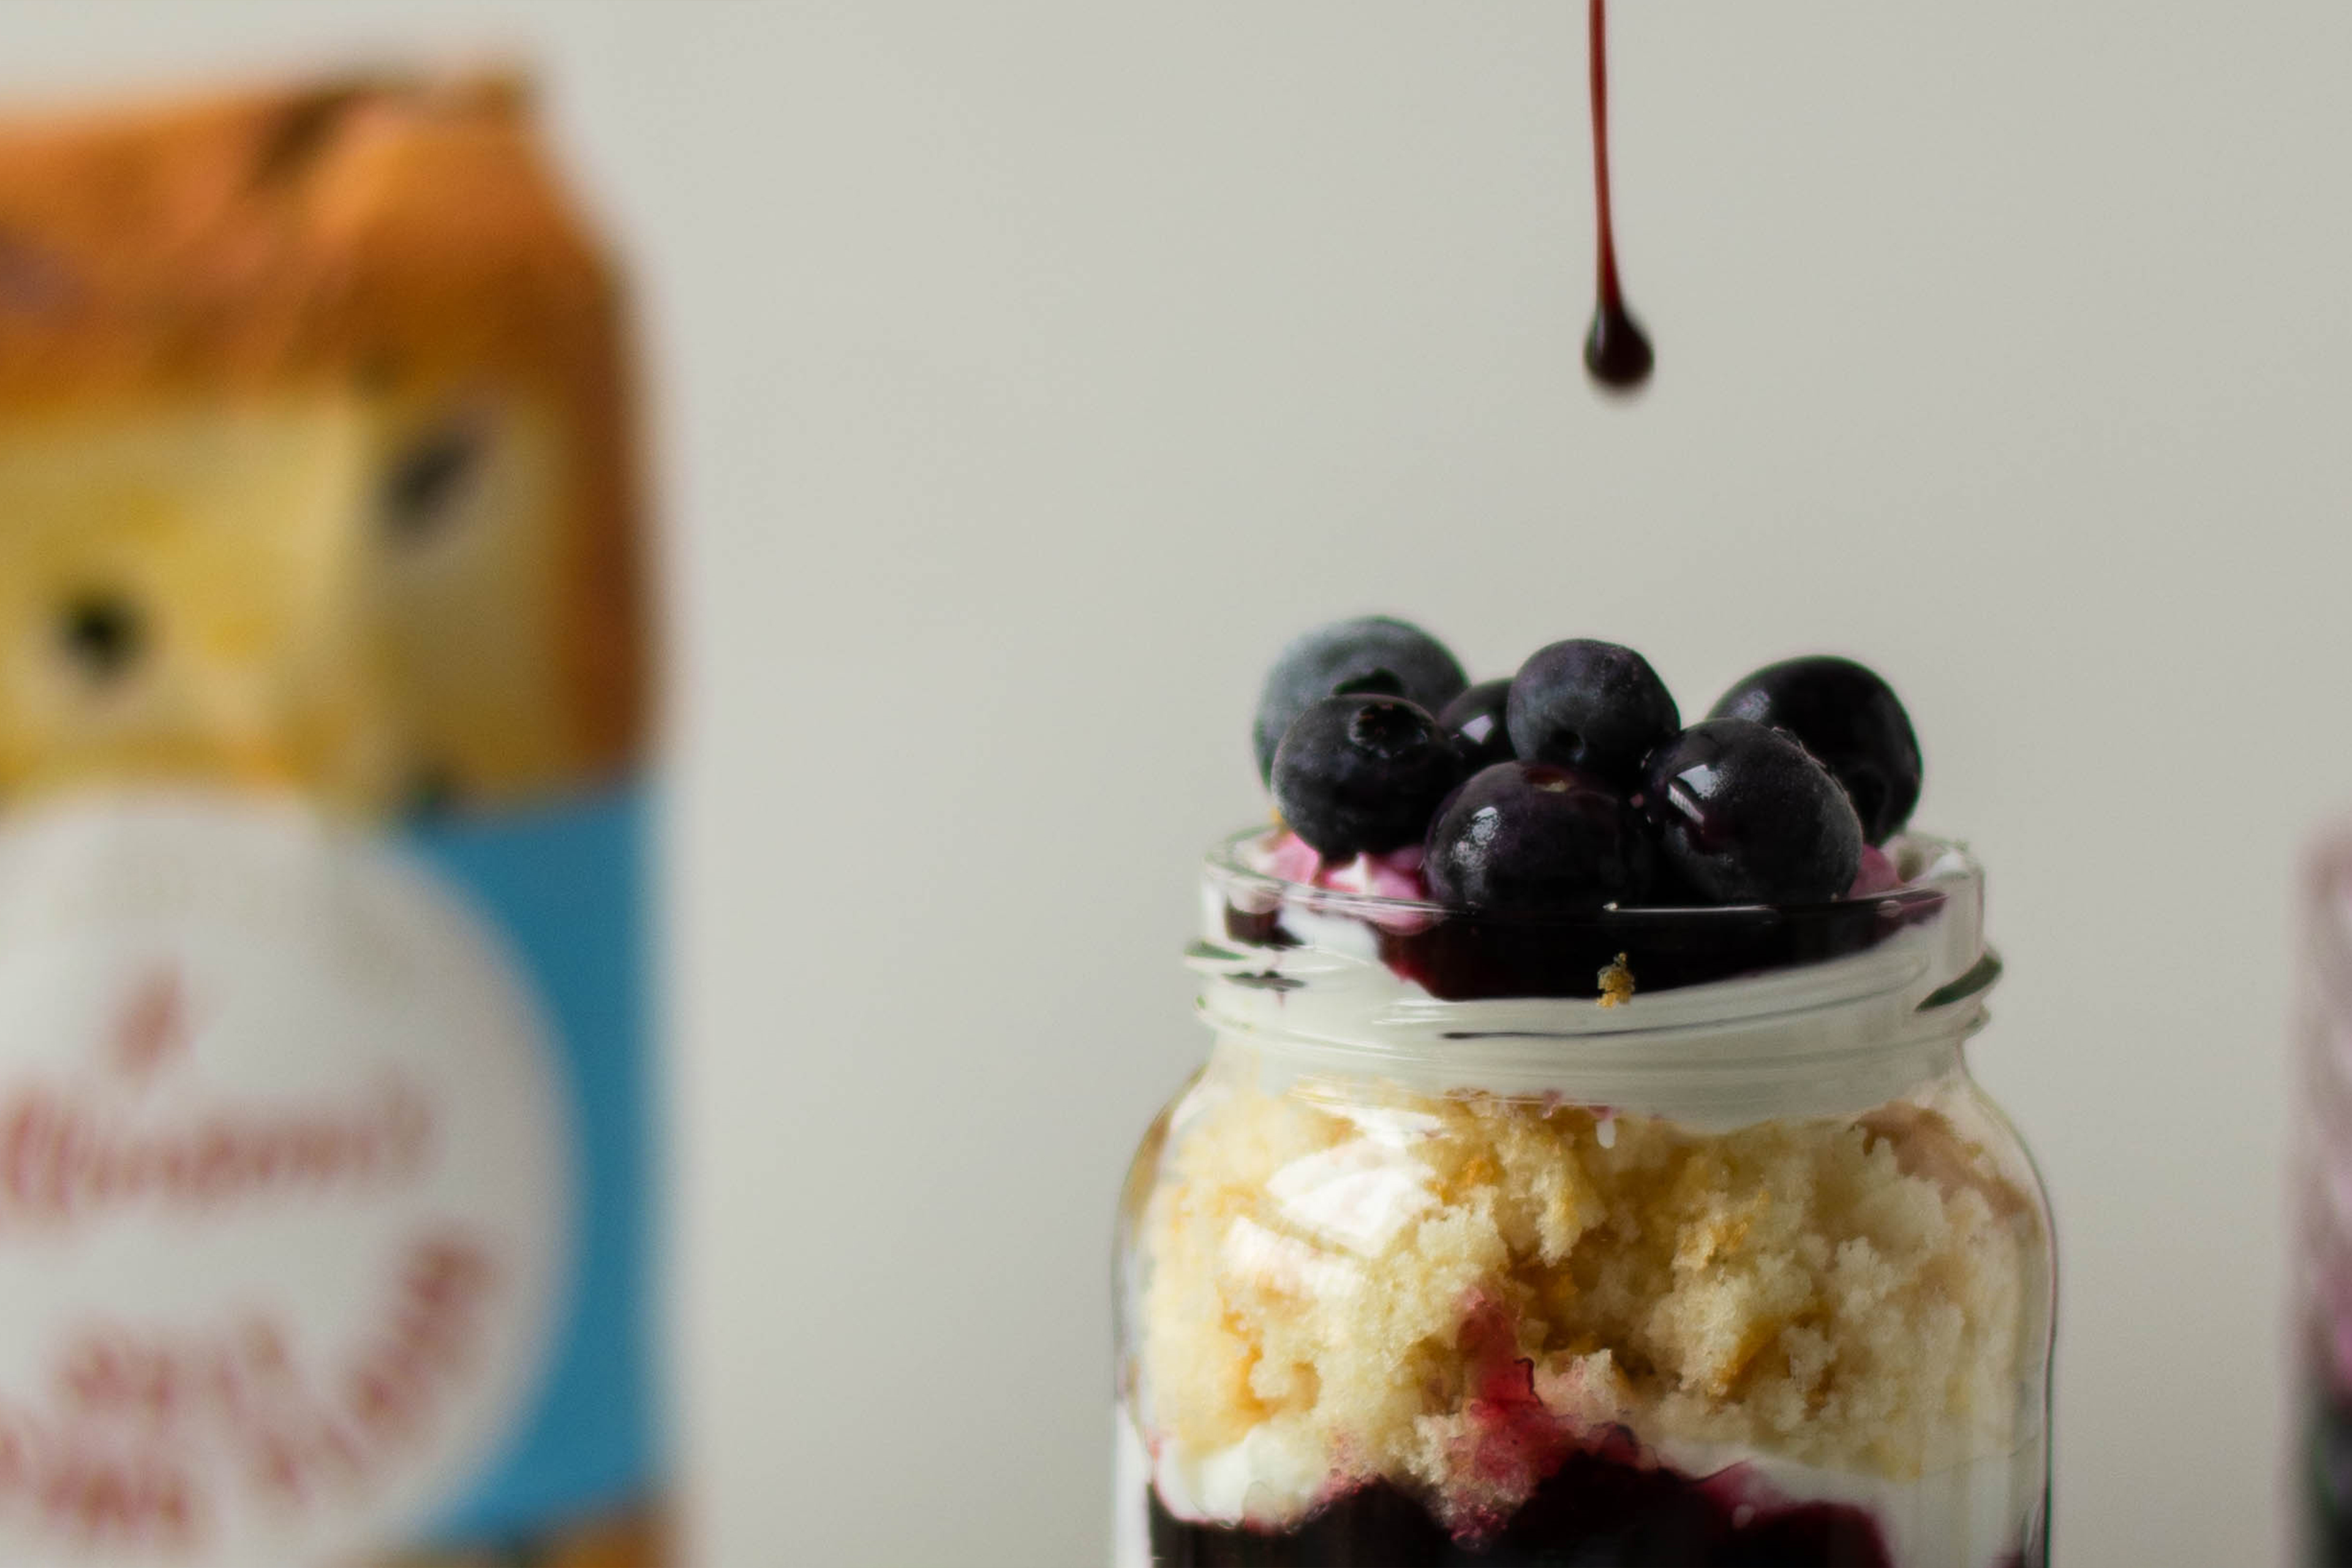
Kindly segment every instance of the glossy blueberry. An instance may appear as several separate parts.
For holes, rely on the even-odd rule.
[[[1861,821],[1866,841],[1876,846],[1901,830],[1916,805],[1924,770],[1916,737],[1903,705],[1884,679],[1864,666],[1842,658],[1822,656],[1796,658],[1760,668],[1734,686],[1716,705],[1710,717],[1744,719],[1787,731],[1828,768],[1844,788]]]
[[[1358,690],[1379,689],[1406,698],[1433,714],[1447,705],[1465,687],[1467,679],[1454,655],[1429,635],[1408,623],[1384,616],[1362,616],[1321,626],[1297,638],[1282,650],[1266,675],[1255,715],[1253,742],[1262,777],[1271,782],[1274,753],[1287,730],[1308,706],[1346,686]]]
[[[1577,770],[1513,760],[1490,765],[1471,778],[1444,804],[1428,830],[1423,872],[1434,898],[1465,909],[1509,911],[1581,911],[1641,899],[1648,883],[1653,858],[1649,836],[1637,813],[1606,783]]]
[[[1744,719],[1714,719],[1693,725],[1651,757],[1643,794],[1646,809],[1658,827],[1661,854],[1677,879],[1706,900],[1721,904],[1794,904],[1827,901],[1843,894],[1855,880],[1863,848],[1862,826],[1845,793],[1826,768],[1787,734]]]
[[[1511,681],[1506,678],[1481,682],[1467,688],[1437,713],[1437,721],[1463,760],[1466,772],[1474,772],[1498,762],[1512,760],[1515,755],[1507,727],[1506,706]]]
[[[1629,788],[1638,779],[1643,760],[1653,749],[1671,739],[1681,726],[1676,703],[1643,657],[1622,646],[1588,639],[1573,639],[1549,645],[1530,657],[1513,679],[1507,701],[1507,724],[1518,758],[1580,769]]]
[[[1421,839],[1434,810],[1462,775],[1459,760],[1429,712],[1402,697],[1368,693],[1328,697],[1308,707],[1288,729],[1275,753],[1271,784],[1277,806],[1289,828],[1328,860],[1396,849]]]

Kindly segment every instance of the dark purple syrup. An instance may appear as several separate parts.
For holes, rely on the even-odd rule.
[[[1584,363],[1592,380],[1611,391],[1628,392],[1644,384],[1653,370],[1654,354],[1647,336],[1627,310],[1622,294],[1614,244],[1608,142],[1605,0],[1589,0],[1590,95],[1595,174],[1594,182],[1598,243],[1596,309],[1584,346]]]
[[[1934,888],[1912,888],[1804,907],[1631,908],[1546,917],[1445,913],[1420,931],[1400,931],[1373,924],[1382,959],[1392,971],[1446,1002],[1511,997],[1598,997],[1601,972],[1622,957],[1638,994],[1816,963],[1861,952],[1943,910],[1946,893]],[[1255,913],[1227,903],[1225,932],[1235,942],[1265,949],[1298,945],[1276,910]]]
[[[1892,1568],[1892,1558],[1876,1522],[1858,1509],[1825,1503],[1745,1507],[1726,1489],[1643,1460],[1629,1438],[1569,1455],[1496,1533],[1479,1542],[1456,1539],[1411,1496],[1383,1481],[1349,1493],[1291,1530],[1277,1533],[1181,1521],[1150,1498],[1150,1535],[1154,1568]]]

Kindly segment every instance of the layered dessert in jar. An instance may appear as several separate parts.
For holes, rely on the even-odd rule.
[[[1999,966],[1981,942],[1981,872],[1960,847],[1906,830],[1923,772],[1908,718],[1883,679],[1851,660],[1801,658],[1758,670],[1691,726],[1641,655],[1585,638],[1542,648],[1510,679],[1470,685],[1450,653],[1416,627],[1377,616],[1318,629],[1286,648],[1266,681],[1255,738],[1278,818],[1212,851],[1192,960],[1214,1041],[1206,1066],[1146,1135],[1121,1206],[1117,1561],[1120,1568],[1580,1564],[1580,1568],[1999,1568],[2046,1563],[2052,1257],[2046,1205],[2024,1149],[1961,1060]]]

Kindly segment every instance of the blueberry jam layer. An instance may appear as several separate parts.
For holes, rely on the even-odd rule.
[[[1376,1485],[1343,1498],[1298,1528],[1273,1536],[1235,1526],[1206,1526],[1176,1520],[1152,1501],[1150,1537],[1155,1568],[1893,1568],[1882,1532],[1866,1514],[1840,1505],[1815,1503],[1767,1510],[1738,1508],[1685,1477],[1590,1455],[1570,1459],[1514,1516],[1500,1536],[1475,1545],[1457,1541],[1412,1499],[1388,1485]]]
[[[1450,912],[1410,931],[1369,922],[1388,968],[1444,1001],[1509,997],[1596,997],[1601,994],[1601,972],[1614,965],[1631,973],[1641,993],[1665,990],[1827,961],[1860,952],[1941,912],[1947,900],[1941,889],[1912,887],[1873,897],[1798,907],[1603,910],[1579,916],[1493,918]],[[1226,901],[1224,932],[1234,942],[1263,948],[1296,947],[1299,941],[1281,924],[1280,910],[1254,911]]]
[[[1298,1525],[1276,1532],[1180,1520],[1149,1494],[1149,1535],[1153,1568],[1896,1568],[1885,1537],[1866,1511],[1839,1503],[1807,1502],[1759,1507],[1740,1500],[1732,1489],[1644,1462],[1628,1443],[1571,1454],[1517,1511],[1499,1533],[1473,1542],[1454,1536],[1407,1492],[1382,1482],[1349,1493]],[[2006,1559],[2001,1568],[2047,1568],[2046,1536],[2037,1528],[2032,1540]]]
[[[1500,1534],[1473,1544],[1454,1538],[1408,1494],[1383,1482],[1351,1492],[1297,1526],[1277,1532],[1180,1520],[1149,1496],[1149,1535],[1153,1568],[1896,1568],[1885,1537],[1869,1514],[1852,1507],[1818,1501],[1762,1509],[1738,1501],[1708,1483],[1605,1451],[1572,1455],[1517,1511]],[[2008,1559],[2003,1568],[2047,1568],[2046,1537],[2037,1538]]]

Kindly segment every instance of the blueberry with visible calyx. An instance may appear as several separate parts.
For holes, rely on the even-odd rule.
[[[1366,693],[1328,697],[1310,706],[1291,724],[1275,752],[1271,783],[1276,805],[1289,828],[1327,860],[1343,860],[1363,853],[1384,853],[1421,840],[1433,813],[1461,776],[1460,762],[1433,719],[1419,705],[1396,696]]]
[[[1645,807],[1658,828],[1661,856],[1679,880],[1715,903],[1790,904],[1826,901],[1842,896],[1855,881],[1864,847],[1861,824],[1844,791],[1825,767],[1788,734],[1746,720],[1715,718],[1692,726],[1651,757],[1643,791]]]
[[[1590,639],[1573,639],[1549,645],[1530,657],[1513,679],[1507,700],[1507,722],[1515,752],[1520,759],[1578,768],[1628,788],[1638,780],[1644,757],[1680,729],[1679,711],[1670,693],[1644,658],[1628,647]]]
[[[1470,773],[1515,757],[1507,725],[1506,706],[1511,681],[1506,678],[1476,683],[1462,692],[1437,713],[1437,721]]]
[[[1643,823],[1620,795],[1603,781],[1577,770],[1517,760],[1491,764],[1464,784],[1441,807],[1425,841],[1423,875],[1434,898],[1469,910],[1581,912],[1641,899],[1649,883],[1653,851]]]
[[[1879,845],[1902,829],[1916,806],[1922,784],[1923,764],[1916,737],[1905,708],[1884,679],[1862,664],[1831,655],[1790,659],[1759,669],[1734,686],[1716,705],[1710,717],[1745,719],[1789,731],[1840,781],[1853,803],[1868,843]]]
[[[1265,677],[1254,723],[1254,745],[1262,778],[1271,782],[1273,757],[1287,729],[1307,707],[1342,689],[1380,689],[1408,699],[1433,715],[1462,691],[1467,680],[1457,660],[1441,643],[1410,624],[1387,616],[1364,616],[1324,626],[1297,637],[1281,651]],[[1365,686],[1367,680],[1381,680],[1377,688]]]

